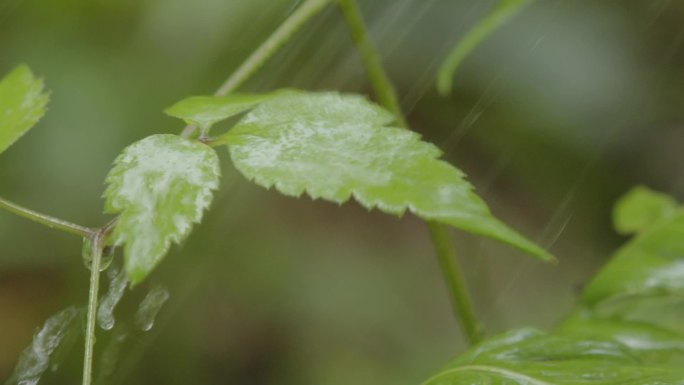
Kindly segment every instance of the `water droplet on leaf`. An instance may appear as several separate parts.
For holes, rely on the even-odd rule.
[[[102,251],[100,266],[100,271],[105,271],[111,264],[114,258],[115,250],[115,246],[105,246]],[[92,240],[88,238],[84,238],[82,250],[82,255],[85,267],[89,270],[92,263]]]

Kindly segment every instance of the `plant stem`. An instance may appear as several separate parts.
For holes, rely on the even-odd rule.
[[[395,114],[398,123],[403,127],[409,128],[398,100],[397,93],[392,83],[384,70],[380,57],[374,45],[370,39],[361,13],[356,0],[338,0],[338,4],[346,21],[348,28],[360,54],[367,73],[380,104]]]
[[[76,224],[31,210],[0,197],[0,208],[4,209],[19,216],[23,217],[51,228],[59,230],[82,237],[88,237],[93,235],[96,230]]]
[[[369,38],[362,15],[357,4],[356,0],[338,0],[338,4],[342,12],[353,39],[361,55],[367,73],[380,104],[395,114],[398,124],[405,128],[409,128],[404,114],[399,103],[396,91],[384,69],[377,51]],[[428,222],[428,228],[450,295],[456,318],[460,320],[465,333],[471,343],[478,342],[482,333],[482,329],[477,322],[474,309],[466,283],[455,256],[455,251],[449,239],[446,226],[435,222]]]
[[[296,9],[239,67],[229,77],[214,94],[216,96],[224,96],[234,91],[246,81],[291,38],[291,36],[303,26],[305,22],[324,8],[324,7],[333,0],[306,0],[303,4]],[[195,126],[186,126],[180,136],[189,137],[197,130]]]
[[[427,222],[432,242],[435,247],[438,258],[443,275],[450,292],[452,305],[456,312],[457,317],[459,317],[466,336],[471,344],[478,342],[481,338],[482,329],[476,318],[470,294],[463,274],[457,262],[454,248],[449,236],[448,229],[444,226],[435,222]]]
[[[92,373],[95,339],[96,317],[97,312],[99,284],[100,268],[103,246],[103,242],[105,235],[105,230],[109,226],[105,226],[103,229],[98,231],[91,239],[91,249],[90,282],[87,315],[85,338],[85,348],[83,368],[83,385],[90,385],[92,381]]]
[[[440,95],[447,96],[451,93],[451,89],[454,75],[456,71],[466,57],[489,36],[519,12],[526,6],[532,3],[533,0],[500,0],[498,4],[465,35],[454,47],[439,69],[437,77],[437,88]]]

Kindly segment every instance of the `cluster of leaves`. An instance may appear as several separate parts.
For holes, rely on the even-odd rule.
[[[573,313],[552,332],[527,329],[512,331],[492,338],[474,347],[455,360],[442,371],[427,381],[424,385],[572,385],[597,384],[684,385],[684,209],[668,196],[638,186],[617,203],[614,214],[615,226],[621,233],[634,235],[633,239],[616,252],[612,259],[585,288]]]
[[[484,202],[476,196],[460,171],[439,159],[440,151],[432,145],[421,141],[416,133],[389,125],[395,120],[390,113],[360,96],[332,93],[312,93],[287,90],[259,95],[232,95],[224,97],[190,97],[173,106],[165,112],[200,127],[201,140],[208,141],[209,130],[215,123],[242,114],[238,122],[227,132],[208,142],[214,144],[227,145],[234,165],[245,177],[267,188],[274,187],[284,195],[299,196],[306,192],[312,198],[342,203],[353,197],[368,209],[377,208],[384,212],[399,215],[408,210],[424,219],[437,221],[508,243],[545,260],[553,259],[549,254],[493,217]],[[114,244],[124,244],[127,271],[134,284],[144,279],[166,253],[171,243],[180,241],[189,233],[192,223],[199,222],[211,199],[211,191],[218,187],[219,167],[217,156],[208,145],[196,140],[166,134],[148,137],[125,149],[107,178],[108,187],[105,193],[107,212],[121,214],[114,236]]]
[[[460,170],[439,159],[441,152],[434,146],[421,140],[417,134],[391,125],[394,120],[392,114],[362,97],[331,92],[315,93],[287,90],[260,95],[234,95],[223,97],[190,97],[169,108],[167,113],[199,126],[202,135],[199,140],[168,134],[153,135],[128,146],[117,159],[106,180],[105,212],[120,215],[110,243],[124,248],[126,270],[132,284],[139,283],[154,269],[173,243],[181,242],[201,219],[212,200],[212,191],[218,188],[220,172],[218,156],[205,142],[212,124],[242,114],[238,122],[226,133],[212,142],[226,144],[237,169],[249,179],[267,188],[274,187],[284,195],[299,196],[305,192],[312,198],[342,203],[353,197],[367,209],[377,208],[386,213],[401,215],[407,210],[424,219],[443,223],[505,242],[545,260],[553,260],[549,254],[492,216],[484,202],[476,195]],[[30,128],[44,113],[47,97],[42,91],[42,82],[34,78],[27,66],[19,66],[3,80],[0,86],[0,102],[5,117],[0,128],[0,149],[7,148]]]
[[[126,274],[133,285],[143,281],[158,264],[172,245],[185,239],[210,204],[220,178],[219,158],[211,146],[227,147],[235,167],[248,179],[289,196],[306,195],[340,204],[353,198],[365,207],[398,216],[408,211],[423,219],[438,222],[507,243],[544,260],[553,260],[552,256],[492,216],[484,202],[474,192],[461,171],[440,159],[441,151],[412,132],[394,126],[395,116],[363,97],[332,92],[315,93],[287,90],[263,94],[237,94],[219,97],[190,97],[172,106],[165,112],[201,129],[199,139],[161,133],[147,137],[127,147],[118,158],[106,179],[105,212],[119,216],[109,242],[124,248]],[[672,198],[639,187],[617,203],[614,222],[619,232],[634,235],[634,239],[624,246],[585,289],[574,312],[551,333],[528,329],[509,332],[476,345],[425,384],[474,385],[478,384],[559,385],[603,384],[684,385],[684,221],[684,211]],[[0,153],[14,143],[42,117],[48,98],[41,83],[26,66],[19,66],[0,82]],[[212,138],[210,131],[216,123],[233,118],[237,121],[228,131]]]

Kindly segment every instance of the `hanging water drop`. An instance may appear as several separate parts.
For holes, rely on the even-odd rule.
[[[32,343],[22,352],[14,372],[6,384],[31,385],[37,384],[41,376],[50,366],[50,357],[59,346],[63,339],[74,326],[74,321],[79,313],[79,310],[74,307],[70,307],[58,313],[46,320],[43,326],[34,336]]]
[[[115,324],[115,319],[113,313],[114,309],[121,299],[123,295],[128,282],[126,271],[123,269],[113,268],[108,271],[109,283],[109,289],[107,293],[100,301],[97,316],[97,320],[100,327],[105,330],[111,330]]]
[[[111,264],[114,258],[115,250],[115,246],[105,246],[102,251],[100,266],[100,271],[105,271]],[[92,240],[86,237],[83,242],[82,250],[82,254],[84,265],[89,270],[92,263]]]
[[[135,321],[136,325],[140,330],[147,331],[151,330],[154,325],[155,319],[157,314],[163,305],[169,298],[169,293],[163,286],[154,286],[142,301],[135,315]]]

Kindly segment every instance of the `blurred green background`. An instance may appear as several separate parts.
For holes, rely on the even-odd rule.
[[[684,3],[670,0],[542,0],[532,5],[476,50],[457,73],[453,97],[439,98],[434,89],[435,72],[452,45],[483,16],[494,1],[460,0],[360,0],[361,6],[414,130],[444,149],[446,159],[462,168],[496,215],[560,257],[559,266],[545,266],[508,247],[458,232],[453,233],[477,303],[477,311],[491,333],[518,326],[550,327],[571,308],[577,291],[623,240],[613,233],[610,219],[612,202],[630,187],[642,183],[680,198],[684,197],[684,48]],[[338,205],[285,198],[245,182],[233,169],[225,151],[221,149],[223,185],[204,221],[182,247],[176,247],[145,284],[126,294],[118,310],[115,331],[99,332],[96,348],[101,357],[110,345],[120,350],[111,375],[96,358],[96,377],[101,384],[233,384],[268,385],[419,384],[466,347],[453,316],[424,224],[410,215],[400,219],[364,210],[354,203]],[[52,98],[46,118],[0,158],[0,195],[31,208],[93,227],[109,220],[102,213],[103,180],[114,158],[126,145],[153,133],[178,132],[183,126],[160,111],[185,96],[211,93],[298,4],[292,0],[89,0],[0,0],[0,72],[5,73],[22,61],[45,79]],[[88,275],[80,257],[81,241],[0,211],[0,381],[10,375],[20,353],[46,318],[63,307],[86,304]],[[331,7],[312,20],[242,90],[258,91],[286,87],[371,93],[364,72],[338,11]],[[152,285],[166,285],[171,295],[151,332],[136,331],[131,325],[136,306]],[[80,380],[81,341],[61,358],[58,370],[46,374],[40,384],[73,384]]]

